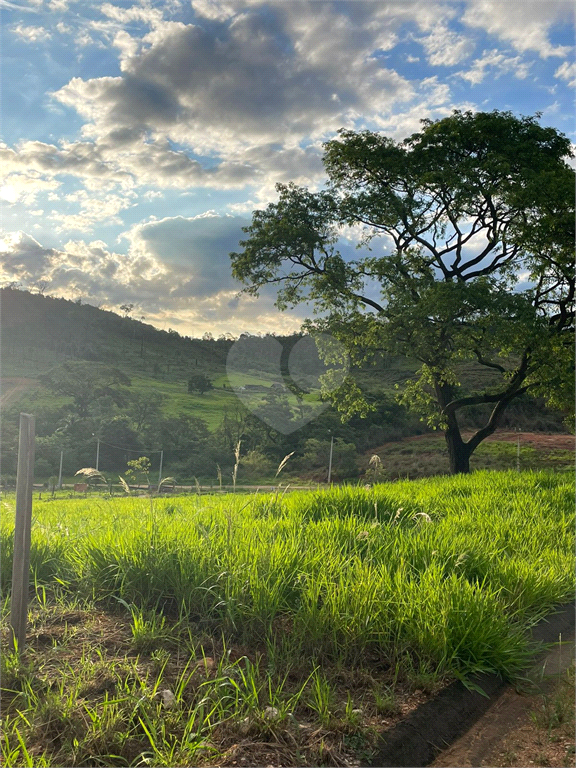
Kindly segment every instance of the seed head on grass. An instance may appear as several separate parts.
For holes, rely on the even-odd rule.
[[[158,486],[158,492],[160,492],[162,487],[171,483],[175,483],[175,478],[173,477],[166,477],[161,480],[161,481]]]
[[[125,479],[121,476],[119,476],[118,479],[121,486],[125,492],[129,495],[131,495],[131,491],[129,486]]]
[[[240,461],[240,456],[241,440],[239,440],[234,450],[235,463],[232,475],[234,492],[236,489],[236,482],[238,469]]]
[[[279,475],[286,465],[290,458],[294,455],[295,451],[292,451],[292,452],[285,456],[280,463],[276,472],[275,477],[275,478]]]
[[[83,468],[79,470],[75,473],[75,476],[80,475],[84,476],[88,480],[99,480],[105,483],[106,481],[105,477],[97,469],[88,467],[89,468]]]

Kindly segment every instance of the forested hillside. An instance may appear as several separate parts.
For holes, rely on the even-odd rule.
[[[3,476],[14,475],[19,411],[35,413],[37,425],[36,476],[46,478],[57,473],[62,451],[65,474],[70,475],[82,466],[94,466],[98,452],[99,468],[109,472],[124,472],[128,461],[147,455],[156,473],[163,450],[164,471],[185,480],[195,477],[215,480],[219,471],[229,477],[235,462],[234,449],[241,440],[240,479],[257,482],[272,477],[281,458],[294,451],[286,470],[321,478],[326,469],[330,440],[334,438],[333,479],[357,478],[363,463],[358,458],[373,447],[426,432],[425,424],[396,402],[397,393],[416,370],[416,362],[377,354],[371,362],[349,372],[375,409],[364,418],[356,417],[344,423],[331,406],[290,434],[282,434],[262,420],[271,409],[283,409],[289,421],[314,400],[298,400],[290,391],[275,388],[280,379],[265,345],[278,341],[287,352],[303,337],[242,337],[242,344],[236,347],[234,382],[261,390],[255,406],[248,409],[236,396],[227,374],[226,361],[234,337],[194,339],[158,329],[133,316],[128,305],[124,317],[89,305],[14,289],[2,289],[0,299],[2,344],[3,426],[2,455]],[[512,405],[502,424],[506,428],[520,427],[527,430],[564,431],[561,414],[550,410],[534,399],[525,396]],[[468,364],[462,370],[462,383],[472,386],[480,374],[478,367]],[[469,412],[470,425],[483,414],[481,405]]]

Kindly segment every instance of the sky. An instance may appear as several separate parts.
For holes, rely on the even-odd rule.
[[[275,184],[291,182],[316,190],[323,187],[322,145],[341,128],[375,130],[399,141],[420,129],[422,118],[439,119],[455,110],[510,110],[521,116],[542,112],[541,123],[558,129],[575,141],[574,96],[576,77],[573,0],[335,0],[179,0],[124,2],[53,0],[1,0],[3,60],[2,87],[0,282],[119,311],[122,305],[133,304],[132,317],[191,336],[294,331],[311,311],[305,305],[281,314],[274,306],[274,293],[266,291],[258,298],[239,294],[242,286],[231,277],[229,252],[235,250],[253,211],[277,199]]]

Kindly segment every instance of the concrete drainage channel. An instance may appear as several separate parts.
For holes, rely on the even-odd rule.
[[[423,768],[431,764],[439,754],[461,736],[496,702],[506,685],[500,676],[489,672],[471,677],[472,685],[480,688],[486,695],[466,687],[459,681],[450,684],[436,696],[416,709],[409,717],[382,735],[380,748],[369,765],[375,768]],[[557,608],[555,612],[538,623],[532,630],[533,641],[548,644],[558,643],[560,636],[564,639],[573,638],[575,625],[575,604],[571,603]],[[544,652],[539,658],[544,659],[548,652]]]

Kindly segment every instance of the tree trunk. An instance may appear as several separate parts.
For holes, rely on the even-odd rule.
[[[451,474],[468,474],[470,471],[470,456],[472,452],[471,448],[462,439],[457,419],[455,413],[452,412],[447,415],[447,425],[445,431],[445,438],[448,450],[450,470]],[[434,378],[434,384],[437,401],[442,409],[453,399],[453,387],[436,376]]]
[[[450,469],[451,474],[468,474],[470,471],[470,459],[471,451],[466,443],[462,439],[458,428],[448,427],[445,433],[445,437],[448,450]]]

